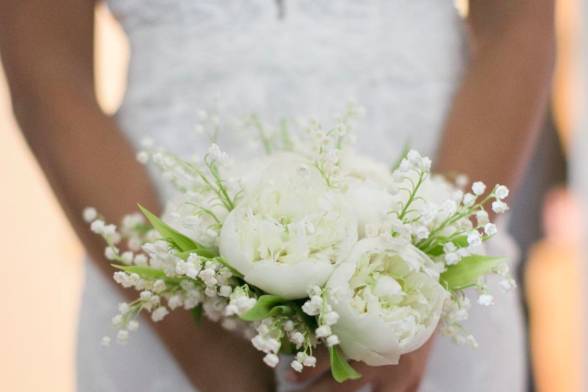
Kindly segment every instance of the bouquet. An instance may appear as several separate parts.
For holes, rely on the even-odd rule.
[[[485,284],[486,275],[499,274],[505,290],[514,283],[502,258],[485,254],[483,242],[496,234],[496,226],[490,222],[487,207],[499,214],[507,210],[508,189],[500,184],[488,190],[482,182],[474,182],[468,191],[463,176],[445,177],[431,174],[431,161],[414,150],[407,151],[391,168],[353,151],[355,120],[361,113],[359,106],[350,104],[331,127],[324,128],[316,121],[309,121],[293,131],[282,125],[272,132],[254,116],[243,124],[256,130],[267,155],[235,164],[214,142],[203,157],[184,159],[148,143],[137,159],[156,165],[177,191],[160,218],[139,205],[141,212],[126,216],[119,227],[108,223],[91,207],[83,212],[93,231],[106,240],[105,256],[117,270],[113,279],[122,286],[134,288],[140,293],[135,301],[121,304],[112,321],[117,330],[116,340],[123,344],[138,327],[138,314],[148,312],[153,321],[162,321],[169,312],[181,308],[191,311],[197,320],[203,315],[248,338],[255,348],[265,353],[264,363],[275,368],[284,353],[289,354],[290,367],[299,372],[316,364],[316,347],[324,344],[330,352],[332,376],[339,382],[360,377],[347,360],[362,361],[372,366],[397,364],[400,357],[421,347],[437,329],[460,344],[476,345],[475,339],[459,324],[467,318],[470,302],[464,291],[470,287],[478,291],[478,303],[491,306],[493,299]],[[109,344],[112,338],[104,337],[103,344]]]

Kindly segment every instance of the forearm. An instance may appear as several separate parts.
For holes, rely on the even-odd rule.
[[[131,147],[116,125],[113,119],[104,114],[93,100],[74,90],[63,87],[57,92],[41,92],[40,97],[52,97],[43,99],[20,97],[15,99],[15,112],[25,136],[69,220],[93,258],[106,271],[110,271],[110,267],[103,257],[103,245],[101,239],[90,232],[88,226],[80,216],[84,206],[95,206],[110,222],[118,222],[123,215],[136,209],[136,202],[144,203],[154,209],[159,208],[155,192],[149,180],[146,170],[136,161]]]
[[[157,208],[155,194],[144,168],[135,161],[133,151],[112,118],[104,114],[97,102],[94,90],[93,49],[94,3],[90,0],[59,0],[54,2],[6,0],[0,3],[0,48],[10,89],[14,113],[25,137],[76,232],[95,260],[106,269],[108,265],[102,258],[101,240],[90,233],[81,216],[82,209],[88,205],[97,207],[110,221],[118,221],[124,214],[134,210],[137,202]]]
[[[442,171],[458,171],[492,185],[498,183],[516,188],[542,122],[548,96],[555,52],[553,30],[544,26],[535,30],[531,27],[511,30],[507,29],[498,37],[480,39],[476,46],[462,84],[458,90],[447,120],[439,151],[437,170]]]

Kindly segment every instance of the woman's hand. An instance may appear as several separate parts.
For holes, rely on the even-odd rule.
[[[307,392],[355,392],[368,385],[372,388],[367,390],[374,392],[410,392],[417,391],[426,368],[427,360],[433,341],[433,337],[426,344],[416,351],[401,356],[400,361],[398,365],[374,367],[354,361],[351,365],[362,375],[362,379],[347,381],[343,383],[336,382],[332,377],[330,371],[328,354],[326,350],[321,351],[317,356],[317,364],[315,368],[307,368],[301,373],[289,373],[289,378],[301,382],[313,380],[305,390]]]
[[[191,315],[187,312],[176,311],[169,314],[163,322],[156,323],[155,328],[174,356],[192,383],[202,392],[231,392],[237,390],[247,392],[267,392],[275,390],[274,371],[263,363],[261,353],[253,348],[250,342],[242,337],[224,330],[219,324],[203,319],[199,325],[195,325]]]

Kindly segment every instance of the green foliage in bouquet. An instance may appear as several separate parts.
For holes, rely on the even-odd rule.
[[[152,225],[154,229],[158,231],[162,238],[168,241],[182,252],[196,253],[200,256],[207,257],[214,257],[219,255],[214,249],[204,247],[171,227],[165,223],[155,215],[139,204],[138,207]]]
[[[333,377],[336,381],[340,383],[344,382],[348,380],[353,380],[360,379],[361,375],[351,366],[336,346],[331,346],[333,347],[329,347],[329,353],[331,369],[331,373]]]
[[[465,256],[458,264],[449,266],[446,271],[441,274],[440,279],[441,283],[445,286],[447,290],[454,291],[462,290],[476,285],[481,277],[485,276],[491,273],[506,260],[502,257],[498,257],[479,255]]]

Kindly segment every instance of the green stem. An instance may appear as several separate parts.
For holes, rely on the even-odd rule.
[[[436,228],[431,231],[428,239],[420,242],[417,246],[422,249],[430,247],[430,243],[434,240],[434,236],[450,225],[464,218],[471,216],[474,211],[478,210],[483,208],[483,205],[487,203],[493,196],[492,192],[485,198],[471,207],[467,208],[460,213],[459,211],[445,220]]]
[[[207,163],[210,172],[213,176],[220,192],[222,195],[225,201],[229,211],[230,211],[234,208],[234,204],[227,192],[222,180],[218,172],[216,165],[213,163]]]
[[[185,168],[199,176],[209,188],[211,190],[216,194],[224,205],[230,212],[234,207],[232,203],[224,191],[224,187],[221,187],[221,190],[217,189],[204,174],[204,173],[195,166],[190,163],[176,158],[176,161],[182,165]]]
[[[253,125],[258,131],[265,153],[269,155],[273,152],[272,151],[271,141],[267,135],[263,126],[261,122],[257,116],[252,114],[251,118],[251,122]]]
[[[399,219],[402,220],[404,219],[410,205],[414,202],[416,195],[426,176],[425,172],[421,171],[417,182],[413,189],[410,193],[409,197],[406,203],[398,216]]]

